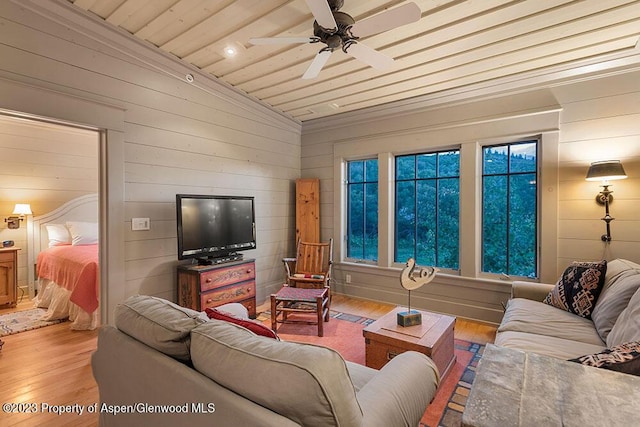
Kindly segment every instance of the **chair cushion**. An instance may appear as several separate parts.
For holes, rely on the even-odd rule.
[[[115,312],[115,325],[119,330],[153,348],[176,359],[183,361],[190,361],[190,333],[193,328],[208,321],[206,314],[179,306],[169,301],[151,296],[137,295],[129,298],[117,306]]]
[[[206,308],[205,311],[207,315],[210,319],[215,319],[230,322],[246,328],[258,335],[259,335],[274,339],[279,339],[275,332],[262,324],[258,322],[247,319],[241,319],[219,310],[210,308]]]
[[[292,275],[295,278],[301,278],[320,279],[324,279],[325,276],[322,274],[299,273],[298,273]]]
[[[640,376],[640,340],[619,345],[609,349],[606,349],[599,353],[586,355],[573,359],[568,361],[578,362],[584,365],[607,369],[619,372]]]
[[[194,368],[221,385],[249,399],[302,425],[327,426],[360,426],[362,422],[362,413],[344,361],[338,353],[328,348],[306,344],[278,341],[259,336],[235,324],[213,319],[207,323],[194,328],[191,333],[191,354]]]
[[[604,284],[607,267],[607,262],[604,260],[599,262],[573,262],[564,272],[554,288],[542,302],[564,310],[589,319]]]

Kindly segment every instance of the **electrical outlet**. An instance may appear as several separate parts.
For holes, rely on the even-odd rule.
[[[148,218],[132,218],[132,230],[135,231],[146,230],[150,230],[150,219]]]
[[[346,274],[345,277],[345,282],[348,284],[352,283],[351,282],[351,276],[350,274]]]

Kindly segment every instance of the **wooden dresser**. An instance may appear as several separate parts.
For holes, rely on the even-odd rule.
[[[203,311],[207,308],[213,308],[227,303],[236,302],[243,304],[247,309],[251,318],[256,318],[256,302],[255,263],[254,259],[250,259],[214,265],[179,265],[177,273],[178,285],[178,304],[199,311]]]
[[[0,306],[4,305],[15,306],[17,302],[17,269],[18,265],[17,256],[17,252],[21,249],[14,247],[8,248],[0,248]]]

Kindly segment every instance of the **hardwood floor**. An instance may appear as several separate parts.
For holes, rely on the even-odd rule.
[[[98,418],[96,414],[87,414],[87,408],[99,401],[97,386],[91,373],[90,356],[96,347],[97,331],[70,331],[68,322],[3,337],[4,344],[0,354],[0,397],[3,403],[24,404],[20,406],[14,405],[13,411],[31,411],[27,413],[7,413],[4,406],[0,418],[2,426],[64,425],[69,426],[98,426]],[[55,406],[77,405],[84,410],[82,416],[74,413],[59,415],[46,410],[55,410]],[[30,301],[25,301],[13,309],[1,309],[0,314],[32,308]]]
[[[13,406],[13,410],[21,409],[34,410],[34,413],[0,413],[0,419],[3,426],[61,425],[70,426],[98,426],[98,418],[96,414],[89,413],[87,409],[99,402],[98,389],[91,372],[90,355],[95,350],[97,341],[97,331],[70,331],[68,321],[59,324],[3,337],[4,346],[0,353],[0,396],[2,403],[27,404],[36,404],[29,406]],[[389,311],[394,305],[352,298],[341,295],[333,295],[332,309],[364,317],[377,318]],[[458,318],[455,327],[455,338],[486,344],[495,338],[495,326]],[[51,406],[50,410],[68,405],[71,410],[75,404],[84,411],[81,415],[70,413],[58,415],[52,412],[43,412],[47,404]],[[32,308],[30,301],[24,301],[15,308],[0,309],[0,314]],[[270,309],[267,301],[258,307],[258,312]]]

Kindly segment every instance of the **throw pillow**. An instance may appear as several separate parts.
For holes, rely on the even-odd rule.
[[[619,372],[640,376],[640,341],[626,343],[604,350],[599,353],[590,355],[586,355],[573,359],[568,361],[578,362],[584,365],[607,369]]]
[[[543,301],[544,303],[588,319],[591,319],[591,314],[604,284],[607,264],[605,260],[598,262],[573,262],[564,272],[555,286]]]
[[[595,327],[603,341],[606,341],[609,334],[623,310],[628,306],[631,299],[640,287],[640,274],[630,274],[634,271],[629,270],[627,275],[619,275],[619,278],[612,283],[606,283],[600,295],[592,313],[592,317]],[[608,275],[611,263],[609,263],[607,269],[607,277]],[[633,341],[630,339],[622,342]]]
[[[255,334],[279,340],[279,338],[275,332],[262,324],[258,322],[247,319],[240,319],[229,314],[215,309],[207,308],[204,310],[210,319],[216,319],[236,324],[245,328],[255,333]]]
[[[638,289],[633,296],[624,310],[620,314],[607,337],[606,341],[607,347],[613,347],[625,343],[635,341],[640,341],[640,289]]]

